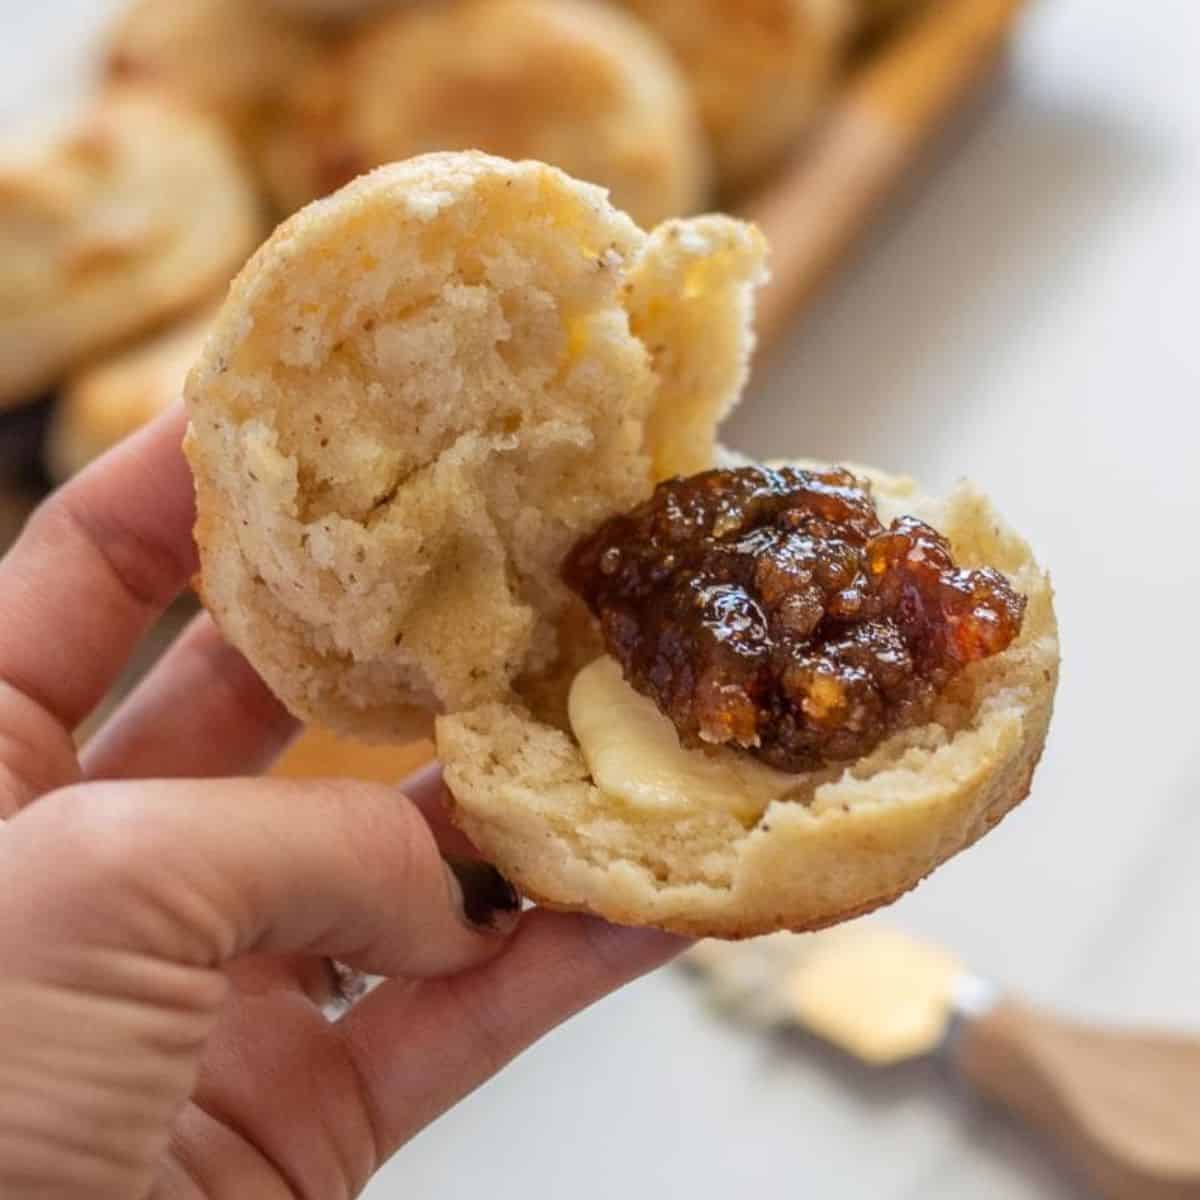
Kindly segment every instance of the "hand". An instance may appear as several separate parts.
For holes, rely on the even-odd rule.
[[[488,867],[449,871],[442,854],[470,854],[440,816],[437,775],[425,775],[403,795],[378,785],[223,779],[261,769],[294,733],[292,722],[245,663],[201,616],[79,755],[71,734],[106,693],[139,638],[195,571],[191,482],[179,450],[184,418],[176,412],[124,445],[44,504],[0,567],[0,1101],[0,1194],[7,1198],[329,1198],[354,1196],[394,1149],[566,1016],[673,955],[681,943],[652,932],[615,929],[588,918],[535,910],[520,917],[512,890]],[[389,979],[332,1024],[320,1006],[331,996],[330,956]]]

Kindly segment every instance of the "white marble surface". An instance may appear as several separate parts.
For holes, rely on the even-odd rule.
[[[1200,613],[1200,303],[1200,107],[1195,86],[1200,10],[1194,0],[1046,0],[1027,25],[1009,88],[893,216],[771,363],[731,426],[730,442],[746,449],[872,461],[943,485],[962,472],[979,479],[1035,541],[1057,576],[1066,661],[1055,731],[1031,801],[994,834],[892,910],[904,927],[945,940],[971,961],[1037,999],[1098,1017],[1200,1026],[1200,744],[1195,735],[1200,638],[1189,621]],[[716,1200],[747,1193],[883,1200],[1040,1197],[1081,1200],[1089,1193],[1067,1169],[1007,1120],[962,1096],[931,1066],[872,1076],[812,1047],[766,1047],[718,1025],[692,1003],[689,984],[671,972],[632,988],[560,1031],[415,1141],[370,1189],[369,1198],[488,1195],[489,1200],[605,1200],[613,1194]],[[0,0],[0,117],[7,126],[41,110],[81,73],[83,47],[110,0]]]

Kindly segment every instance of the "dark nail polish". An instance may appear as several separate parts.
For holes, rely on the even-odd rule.
[[[509,881],[494,867],[486,862],[460,858],[446,858],[447,866],[457,883],[462,897],[462,910],[467,923],[478,929],[507,932],[514,923],[521,910],[521,897]]]

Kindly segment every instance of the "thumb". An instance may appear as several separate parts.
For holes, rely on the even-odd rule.
[[[0,1195],[85,1195],[97,1197],[145,1195],[165,1154],[170,1125],[196,1085],[199,1062],[225,1004],[228,981],[220,964],[251,952],[330,955],[383,975],[429,976],[452,973],[492,957],[517,923],[520,900],[498,874],[477,864],[464,883],[441,859],[433,834],[414,805],[381,785],[248,781],[92,784],[51,794],[0,826],[0,878],[6,882],[0,913]]]
[[[0,958],[10,970],[52,967],[74,948],[129,953],[187,966],[212,967],[248,952],[335,956],[378,975],[419,977],[455,973],[492,956],[519,916],[519,897],[492,868],[445,863],[427,822],[408,800],[388,787],[348,781],[320,783],[279,780],[231,780],[89,784],[55,793],[17,814],[0,835],[0,874],[13,901],[0,909]]]

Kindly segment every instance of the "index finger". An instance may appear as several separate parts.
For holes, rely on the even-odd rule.
[[[185,586],[198,565],[193,541],[194,503],[191,476],[181,451],[186,419],[181,404],[96,463],[42,504],[0,566],[0,733],[12,691],[33,701],[66,730],[73,729],[101,700],[144,632]]]

